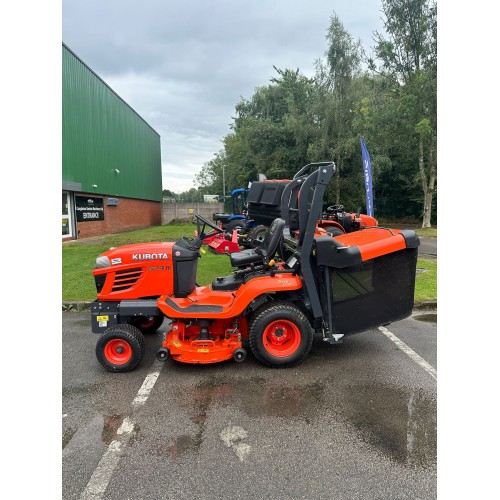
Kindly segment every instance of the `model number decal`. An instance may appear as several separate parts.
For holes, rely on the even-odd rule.
[[[115,258],[111,259],[111,265],[121,264],[122,262],[121,258]]]
[[[98,322],[107,321],[109,320],[109,316],[107,315],[103,315],[101,316],[97,316],[97,320]]]

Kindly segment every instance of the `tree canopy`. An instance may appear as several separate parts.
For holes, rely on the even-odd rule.
[[[435,213],[437,125],[436,83],[437,79],[436,4],[430,0],[381,0],[385,33],[374,32],[374,55],[367,58],[360,41],[354,40],[334,12],[330,18],[325,37],[326,45],[324,59],[318,58],[314,78],[308,78],[297,69],[284,69],[274,66],[276,74],[268,84],[258,87],[250,98],[241,98],[235,106],[235,114],[229,133],[224,137],[222,149],[203,165],[196,177],[199,192],[217,194],[246,186],[264,173],[267,178],[288,179],[303,166],[314,161],[335,161],[338,172],[327,193],[329,204],[342,204],[349,210],[365,210],[365,196],[361,156],[360,137],[366,142],[372,162],[375,216],[390,218],[414,217],[422,219],[424,228],[437,219]]]

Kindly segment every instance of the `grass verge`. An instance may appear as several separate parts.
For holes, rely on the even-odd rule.
[[[422,236],[429,237],[437,238],[437,228],[418,228],[414,230],[416,232],[418,236]]]
[[[415,291],[415,302],[437,301],[437,261],[433,260],[417,259],[417,267]]]

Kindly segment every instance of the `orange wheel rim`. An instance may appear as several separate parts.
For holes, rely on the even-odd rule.
[[[301,335],[300,330],[295,323],[287,320],[278,320],[270,323],[265,329],[262,337],[263,345],[266,351],[273,356],[278,357],[288,357],[296,352],[301,342]]]
[[[107,360],[111,363],[117,365],[122,365],[127,363],[131,359],[132,355],[132,349],[129,343],[123,340],[119,339],[113,339],[108,342],[105,346],[104,350],[104,354]]]

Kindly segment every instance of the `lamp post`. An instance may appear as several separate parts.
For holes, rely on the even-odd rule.
[[[223,163],[222,167],[222,171],[223,181],[222,179],[223,187],[223,196],[225,200],[225,168]]]

